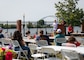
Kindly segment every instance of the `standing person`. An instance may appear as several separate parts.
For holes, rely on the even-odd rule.
[[[61,29],[57,29],[56,33],[58,34],[55,35],[54,42],[57,46],[61,46],[63,44],[55,41],[57,40],[55,39],[60,38],[65,38],[65,36],[66,35],[62,34],[62,30]]]
[[[2,33],[3,30],[0,26],[0,38],[4,38],[4,35]]]
[[[66,21],[62,20],[62,23],[61,24],[65,26],[66,25]]]
[[[51,45],[49,40],[49,36],[45,35],[44,36],[44,31],[43,30],[39,30],[39,34],[36,38],[36,41],[41,40],[47,40],[49,46],[50,45]]]
[[[16,30],[13,35],[12,41],[13,40],[17,40],[22,48],[23,50],[27,50],[28,51],[28,55],[27,55],[30,60],[31,54],[29,47],[25,45],[25,43],[22,37],[22,35],[20,31]],[[19,50],[19,47],[15,47],[15,50]]]
[[[53,26],[54,36],[58,27],[58,24],[55,19],[54,22],[52,26]]]
[[[66,21],[62,20],[61,24],[65,27],[64,28],[63,30],[65,31],[65,36],[66,34]]]
[[[68,27],[68,35],[70,35],[70,33],[73,33],[73,26],[70,24]]]

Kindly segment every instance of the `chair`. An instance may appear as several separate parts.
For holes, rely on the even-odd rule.
[[[62,43],[62,46],[72,47],[76,47],[76,45],[74,44],[66,43]]]
[[[12,45],[12,40],[8,39],[2,38],[2,47],[9,47],[7,46]]]
[[[36,60],[40,57],[42,57],[44,59],[45,58],[45,54],[39,53],[37,52],[40,50],[37,49],[38,45],[34,44],[30,44],[28,45],[32,54],[31,56]]]
[[[81,45],[83,45],[84,47],[84,38],[82,38]]]
[[[19,59],[20,57],[24,57],[28,60],[29,60],[26,53],[24,52],[27,50],[23,50],[20,45],[18,41],[16,40],[12,40],[13,47],[16,48],[14,47],[19,47],[19,51],[14,51],[18,54],[17,59]],[[21,55],[21,51],[22,52],[24,56]]]
[[[66,49],[62,49],[61,52],[62,56],[62,60],[80,60],[78,53],[75,51]]]
[[[32,54],[36,53],[38,49],[36,48],[39,47],[35,44],[31,44],[31,42],[28,46],[30,49]]]
[[[2,43],[2,39],[0,39],[0,47],[4,46],[3,45]]]
[[[48,44],[47,40],[38,40],[40,41],[36,41],[36,44],[39,46],[48,46]]]
[[[45,56],[45,54],[39,53],[35,54],[30,55],[35,59],[33,60],[40,60],[37,58],[43,58],[43,60],[44,60]]]
[[[54,50],[55,49],[50,48],[42,47],[42,50],[41,48],[42,53],[45,53],[47,57],[46,59],[49,60],[61,60],[55,56],[57,55],[55,54],[59,53]],[[50,58],[50,55],[53,55],[53,57],[51,56]]]
[[[66,42],[66,38],[56,38],[55,42],[61,43],[65,43]]]

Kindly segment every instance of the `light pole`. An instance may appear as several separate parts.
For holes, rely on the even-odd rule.
[[[36,22],[37,24],[37,30],[36,34],[38,34],[38,22]]]
[[[8,32],[8,20],[7,22],[7,34]]]
[[[25,14],[23,14],[23,36],[25,36]]]

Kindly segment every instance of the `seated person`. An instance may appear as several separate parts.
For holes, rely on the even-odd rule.
[[[76,46],[76,47],[81,45],[81,43],[76,40],[75,37],[72,36],[71,35],[67,41],[67,45],[70,44],[75,44]]]
[[[68,27],[68,34],[69,36],[72,32],[73,34],[73,26],[70,24]]]
[[[41,31],[40,29],[39,34],[36,38],[36,41],[41,40],[47,40],[49,46],[50,45],[51,45],[49,40],[49,36],[42,34],[44,33],[42,29]]]
[[[4,35],[2,33],[3,30],[0,26],[0,38],[4,38]]]
[[[25,43],[22,37],[22,33],[20,31],[16,30],[13,35],[12,40],[17,40],[18,41],[20,45],[23,50],[27,50],[28,54],[27,56],[30,60],[31,56],[31,52],[29,47],[25,45]],[[15,47],[16,52],[18,49],[19,51],[19,47]]]
[[[5,32],[4,37],[6,38],[10,38],[10,36],[8,32]]]
[[[61,29],[57,29],[56,34],[54,39],[54,43],[58,46],[63,46],[61,44],[63,43],[56,42],[56,39],[59,38],[65,38],[65,36],[66,35],[62,34],[62,30]]]
[[[30,34],[30,33],[29,29],[26,33],[26,35],[28,39],[32,39],[33,38]]]
[[[33,38],[36,38],[38,35],[37,31],[36,34],[33,35]]]

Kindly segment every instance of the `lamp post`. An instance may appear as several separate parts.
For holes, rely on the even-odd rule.
[[[37,30],[36,34],[38,34],[38,22],[36,22],[37,24]]]
[[[8,32],[8,20],[7,22],[7,34]]]
[[[48,22],[45,22],[45,33],[47,36],[47,24],[46,23]]]
[[[23,36],[25,36],[25,14],[23,14]]]

